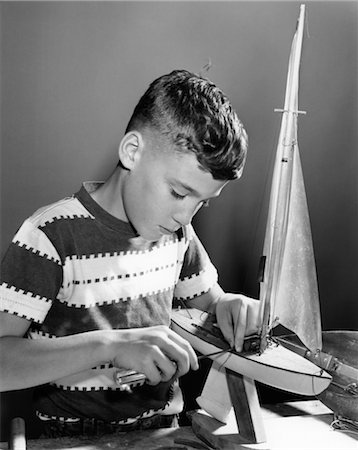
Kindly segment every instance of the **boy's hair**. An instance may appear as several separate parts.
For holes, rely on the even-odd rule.
[[[240,177],[246,160],[248,141],[246,132],[225,94],[209,80],[185,70],[176,70],[155,80],[154,80],[139,101],[127,126],[126,131],[150,127],[167,137],[178,151],[195,153],[198,161],[204,169],[209,171],[216,180],[230,180]]]

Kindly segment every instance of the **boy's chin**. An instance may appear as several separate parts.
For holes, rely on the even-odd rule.
[[[161,233],[159,229],[157,230],[142,230],[139,234],[140,237],[145,240],[148,241],[154,242],[159,240],[163,235],[163,233]]]

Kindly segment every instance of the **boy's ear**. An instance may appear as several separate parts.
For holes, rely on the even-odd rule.
[[[131,170],[135,165],[139,158],[142,151],[143,145],[143,141],[141,133],[135,131],[131,131],[127,133],[122,139],[118,151],[120,160],[122,164],[126,169]]]

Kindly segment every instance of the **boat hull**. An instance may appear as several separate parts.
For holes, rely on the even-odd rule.
[[[331,376],[323,370],[304,358],[278,344],[271,344],[262,354],[240,353],[230,350],[210,357],[217,363],[242,375],[278,389],[302,395],[317,395],[326,389],[330,384]],[[208,355],[228,348],[228,344],[224,339],[219,337],[217,329],[214,325],[210,315],[194,308],[173,310],[172,319],[172,329],[185,339],[190,342],[194,349],[204,355]]]

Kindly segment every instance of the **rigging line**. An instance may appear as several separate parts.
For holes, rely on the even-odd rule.
[[[228,359],[231,355],[232,351],[235,351],[234,344],[233,345],[219,351],[206,355],[199,356],[198,359],[204,359],[205,357],[218,356],[221,354],[228,353],[228,357],[223,363],[221,366],[222,368],[222,365],[226,364],[226,363]],[[205,310],[204,312],[203,310],[200,316],[201,318],[203,314],[206,314]],[[234,330],[234,338],[236,333],[237,327]],[[216,325],[220,330],[220,328],[217,324],[213,324],[214,328]],[[225,342],[227,341],[225,340],[227,339],[223,338]]]
[[[219,368],[219,370],[223,369],[221,368],[224,367],[228,360],[231,356],[232,355],[231,351],[227,351],[227,357],[225,361],[223,361]]]
[[[218,356],[227,352],[230,352],[231,348],[230,348],[214,352],[209,354],[203,355],[198,356],[198,360],[201,360],[206,358],[210,358],[214,356]]]
[[[357,383],[353,382],[346,385],[343,385],[338,383],[334,381],[331,381],[331,385],[335,386],[341,389],[347,393],[355,397],[357,397],[358,395],[358,388]]]
[[[184,308],[188,315],[190,319],[193,319],[192,315],[190,314],[189,309],[185,303],[181,298],[178,298],[178,299],[180,303]]]
[[[351,433],[357,435],[358,435],[358,422],[345,418],[335,414],[334,416],[334,420],[332,421],[330,425],[331,429],[345,433]]]

